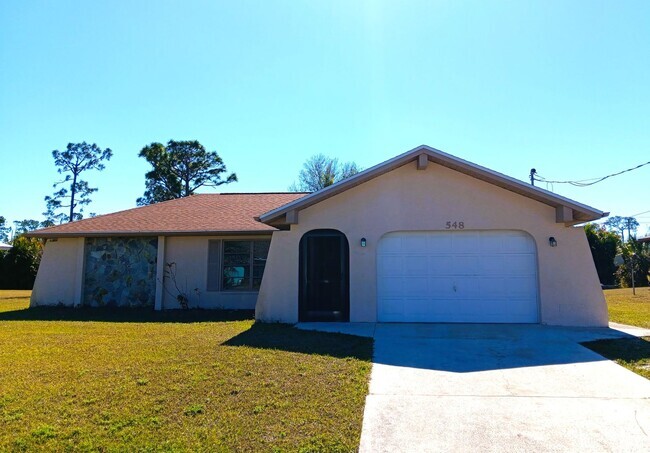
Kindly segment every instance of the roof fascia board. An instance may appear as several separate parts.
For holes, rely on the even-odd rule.
[[[275,230],[270,230],[239,231],[155,231],[130,232],[118,231],[96,232],[78,232],[56,233],[26,233],[22,235],[27,237],[51,239],[56,238],[95,237],[144,237],[163,236],[167,237],[178,236],[271,236]]]

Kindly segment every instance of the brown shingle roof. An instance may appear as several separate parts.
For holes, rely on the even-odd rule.
[[[200,235],[226,233],[240,233],[247,234],[259,232],[270,232],[276,229],[254,219],[259,215],[293,201],[306,195],[305,193],[252,193],[248,194],[200,194],[95,217],[42,229],[30,232],[27,236],[48,238],[117,235]]]

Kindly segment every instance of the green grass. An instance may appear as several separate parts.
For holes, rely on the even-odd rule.
[[[29,298],[31,294],[31,290],[0,290],[0,313],[26,309],[29,304]]]
[[[610,321],[613,322],[637,326],[641,327],[650,328],[650,287],[636,288],[636,295],[632,294],[632,288],[605,290],[604,292],[608,307]]]
[[[650,337],[642,338],[628,338],[596,341],[585,343],[583,345],[620,365],[625,367],[638,374],[650,379]],[[636,288],[636,295],[633,296],[631,288],[607,290],[604,291],[608,306],[610,321],[625,324],[648,328],[650,328],[650,288]]]
[[[583,343],[583,345],[603,356],[625,367],[638,374],[650,379],[650,337],[644,337],[642,338],[628,338],[609,340],[601,340]]]
[[[0,291],[0,451],[355,451],[358,447],[364,403],[368,385],[372,340],[350,336],[301,331],[279,324],[257,324],[236,312],[198,311],[157,313],[119,310],[27,309],[29,292]]]

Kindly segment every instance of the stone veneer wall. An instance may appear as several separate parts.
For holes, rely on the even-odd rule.
[[[85,261],[83,305],[90,306],[109,306],[154,307],[156,282],[156,266],[158,241],[156,237],[111,237],[107,238],[86,238],[85,251]]]

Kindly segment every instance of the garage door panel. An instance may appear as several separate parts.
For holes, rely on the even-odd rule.
[[[456,299],[462,300],[463,299],[476,299],[480,297],[479,284],[480,286],[480,279],[477,275],[472,277],[465,277],[461,279],[454,281],[452,285],[452,289],[456,296]]]
[[[511,231],[465,231],[439,232],[408,232],[392,233],[383,238],[378,245],[378,321],[420,322],[537,322],[538,316],[537,297],[537,262],[534,241],[526,233]]]
[[[512,255],[504,255],[503,264],[508,270],[509,273],[516,275],[534,275],[536,271],[536,264],[534,258],[530,255],[525,255],[516,254]]]
[[[503,287],[507,296],[511,298],[529,299],[535,296],[537,289],[535,282],[532,278],[509,278],[505,280]]]
[[[378,293],[382,294],[385,298],[400,298],[404,296],[405,279],[399,277],[381,277],[378,281]]]
[[[453,249],[453,243],[452,236],[448,235],[432,235],[425,233],[419,233],[426,237],[428,250],[437,250],[439,254],[452,253]]]
[[[407,299],[404,304],[409,306],[409,313],[413,313],[415,315],[425,315],[431,311],[433,307],[429,300],[425,298],[415,298],[411,299]]]
[[[383,259],[378,261],[378,275],[380,276],[401,275],[402,271],[403,263],[403,257],[396,255],[387,255],[383,257]]]
[[[427,248],[427,239],[425,235],[413,234],[402,238],[401,249],[402,252],[407,252],[418,253]]]
[[[443,298],[435,300],[431,300],[432,315],[439,317],[435,319],[440,322],[444,316],[449,316],[453,314],[455,309],[456,300],[449,298]]]
[[[528,253],[534,253],[535,249],[533,241],[529,237],[518,234],[511,233],[507,235],[503,238],[502,245],[502,250],[507,253],[511,252]]]
[[[534,310],[530,307],[530,305],[526,303],[527,299],[512,299],[511,309],[513,313],[524,316],[530,315],[534,314]]]
[[[453,275],[454,270],[450,265],[452,255],[446,255],[442,254],[444,255],[428,256],[428,269],[429,275]]]
[[[402,237],[396,236],[389,236],[382,237],[381,241],[383,246],[385,250],[390,251],[394,253],[397,251],[401,250]]]
[[[480,275],[492,275],[499,276],[503,274],[502,270],[506,264],[504,255],[499,254],[487,254],[483,255],[479,255],[476,257],[479,264]]]
[[[428,287],[427,282],[428,278],[425,276],[420,277],[410,277],[404,278],[404,290],[403,292],[405,297],[417,296],[428,293]]]
[[[479,279],[479,291],[482,297],[489,298],[496,298],[501,299],[506,296],[506,289],[504,286],[504,279],[500,278],[483,277]]]
[[[504,249],[504,234],[497,232],[482,232],[481,235],[482,239],[481,243],[482,253],[501,253]]]
[[[454,298],[455,293],[453,289],[453,283],[450,282],[449,279],[443,276],[439,276],[435,277],[428,277],[429,287],[429,291],[428,296],[432,299],[437,299]]]
[[[394,321],[402,319],[404,314],[404,302],[402,298],[384,298],[383,315],[387,321]],[[399,317],[401,319],[395,319]]]
[[[407,275],[428,275],[428,260],[426,255],[414,255],[410,256],[405,256],[403,263],[403,272]]]
[[[451,270],[454,275],[478,275],[480,268],[480,263],[476,255],[455,255],[457,256],[452,256],[449,262],[451,266]]]
[[[480,246],[480,234],[476,233],[471,233],[466,233],[453,236],[453,253],[476,253],[476,251]]]

